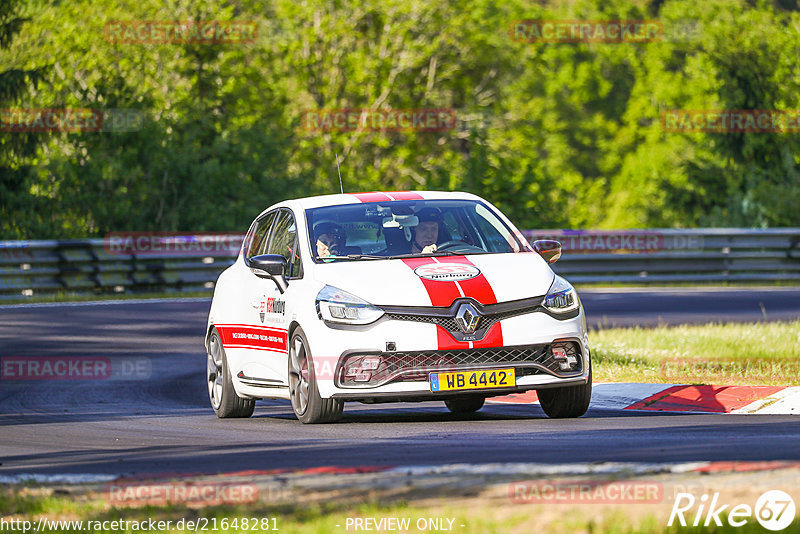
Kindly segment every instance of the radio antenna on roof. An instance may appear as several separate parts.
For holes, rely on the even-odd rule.
[[[344,194],[343,187],[342,179],[340,169],[339,162],[338,153],[336,154],[337,170],[338,174],[340,183],[340,189],[342,194]]]

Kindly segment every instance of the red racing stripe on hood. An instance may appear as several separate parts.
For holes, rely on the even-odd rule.
[[[436,281],[419,277],[427,292],[433,306],[448,307],[455,300],[462,297],[469,297],[483,304],[493,304],[497,302],[495,294],[483,273],[471,279],[456,281]],[[449,350],[473,348],[486,348],[503,346],[502,326],[498,321],[491,327],[482,340],[471,342],[464,342],[458,341],[446,330],[437,324],[437,344],[439,350]],[[438,263],[457,263],[475,266],[470,260],[463,256],[439,257],[407,258],[402,261],[413,270],[420,266]]]
[[[457,282],[466,296],[470,297],[485,305],[498,303],[491,285],[482,272],[477,276],[467,280],[462,280]],[[461,256],[446,257],[440,261],[444,262],[465,264],[477,267],[468,258]]]
[[[431,305],[446,307],[450,306],[454,300],[461,297],[459,289],[454,282],[448,281],[436,281],[419,277],[420,280],[423,284],[431,301]],[[413,270],[420,266],[438,263],[432,258],[408,258],[402,260],[407,266]]]

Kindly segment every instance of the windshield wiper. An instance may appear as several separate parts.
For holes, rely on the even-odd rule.
[[[421,254],[423,253],[412,253],[384,256],[385,255],[365,254],[333,255],[325,256],[315,256],[316,261],[333,260],[338,260],[385,259],[420,258],[442,256],[455,256],[479,254],[488,254],[484,251],[480,252],[461,253],[450,250],[438,250],[431,253]]]
[[[438,250],[431,253],[411,253],[389,256],[390,259],[413,258],[421,257],[423,258],[427,257],[444,256],[450,256],[455,255],[460,256],[465,254],[449,250]]]
[[[320,260],[337,260],[342,259],[347,260],[370,259],[387,259],[387,256],[383,256],[366,254],[351,254],[347,255],[342,255],[316,256],[315,259],[319,261]]]
[[[437,250],[432,253],[423,255],[424,256],[449,255],[465,255],[465,253],[456,252],[451,250]]]

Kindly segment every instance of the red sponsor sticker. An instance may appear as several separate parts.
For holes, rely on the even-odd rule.
[[[222,342],[225,348],[242,348],[283,352],[288,352],[288,331],[285,329],[248,325],[239,325],[235,324],[219,325],[215,326],[221,337]]]
[[[480,270],[476,266],[457,263],[433,263],[431,264],[425,264],[418,267],[414,270],[415,274],[421,278],[438,281],[459,281],[471,279],[481,274]]]
[[[558,504],[595,503],[627,503],[631,504],[660,503],[665,498],[662,483],[647,481],[619,480],[536,480],[514,482],[509,485],[509,499],[515,503],[539,503]]]

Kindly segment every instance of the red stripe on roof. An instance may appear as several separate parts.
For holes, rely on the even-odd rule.
[[[768,386],[747,386],[681,385],[671,387],[625,408],[633,410],[674,411],[697,411],[717,413],[728,413],[786,388],[782,387]]]
[[[385,193],[396,200],[422,200],[424,197],[418,193],[411,191],[394,191],[390,192]]]
[[[366,192],[364,193],[352,193],[351,195],[356,197],[362,202],[375,202],[388,201],[392,200],[389,196],[383,193],[379,192]]]

